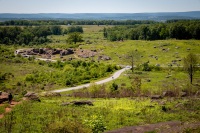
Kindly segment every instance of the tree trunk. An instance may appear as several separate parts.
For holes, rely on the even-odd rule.
[[[193,71],[192,64],[190,64],[190,82],[192,85],[193,77]]]
[[[132,61],[132,68],[131,69],[133,74],[134,70],[134,63]]]

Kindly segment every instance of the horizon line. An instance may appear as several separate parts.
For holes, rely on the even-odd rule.
[[[15,12],[9,13],[8,12],[0,13],[1,14],[132,14],[147,13],[176,13],[191,12],[200,12],[200,10],[196,10],[192,11],[169,11],[155,12],[86,12],[82,13],[84,12],[80,13],[76,12],[78,13],[67,13],[61,12],[63,13],[59,12],[52,12],[44,13],[46,12],[31,13],[13,13]]]

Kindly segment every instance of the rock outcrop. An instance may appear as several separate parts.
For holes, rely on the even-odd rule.
[[[85,105],[93,106],[93,103],[90,101],[71,101],[73,102],[68,102],[60,104],[63,106],[70,105],[74,105],[78,106]]]
[[[6,101],[8,101],[8,96],[9,94],[5,92],[0,92],[0,104]]]
[[[29,92],[24,95],[24,98],[25,96],[28,100],[41,102],[41,101],[39,97],[36,93],[33,92]]]

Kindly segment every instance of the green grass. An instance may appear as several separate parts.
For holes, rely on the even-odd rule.
[[[91,129],[88,122],[92,122],[97,121],[102,122],[106,129],[106,130],[110,130],[127,126],[142,125],[142,124],[162,122],[165,121],[178,120],[184,122],[192,122],[200,120],[198,106],[200,101],[196,99],[192,103],[192,100],[178,99],[166,99],[155,101],[153,101],[147,98],[143,98],[125,99],[127,98],[119,99],[82,99],[61,97],[59,98],[42,98],[40,103],[34,102],[24,103],[15,107],[13,111],[14,115],[13,121],[15,121],[12,126],[13,126],[13,131],[22,131],[26,126],[26,131],[29,130],[40,132],[50,131],[49,126],[54,123],[56,128],[59,122],[65,123],[69,120],[78,124],[83,124],[83,127]],[[90,100],[94,102],[94,106],[75,106],[71,105],[67,106],[59,106],[64,102],[69,102],[75,100]],[[164,106],[169,110],[165,112],[162,110],[162,106]],[[0,125],[3,124],[6,119],[7,118],[0,120]],[[163,101],[166,105],[162,105]],[[179,107],[175,107],[179,104]],[[24,123],[24,126],[20,125]]]
[[[0,114],[3,114],[5,111],[5,107],[4,106],[0,106]]]
[[[159,64],[162,66],[168,66],[168,64],[172,64],[172,60],[180,60],[178,59],[182,60],[176,62],[178,63],[173,66],[177,66],[177,64],[182,65],[183,63],[182,59],[190,52],[199,55],[200,47],[200,41],[198,40],[168,40],[148,41],[135,41],[127,40],[129,41],[119,42],[105,42],[101,44],[95,44],[96,49],[103,51],[100,53],[110,56],[113,60],[109,61],[117,63],[121,64],[125,64],[124,59],[127,52],[131,50],[135,50],[137,49],[143,56],[140,60],[139,62],[142,63],[149,61],[150,63],[151,64],[156,65],[154,64]],[[87,46],[83,46],[83,48],[90,48],[93,46],[89,45],[85,45]],[[150,57],[151,55],[155,57],[156,55],[158,58],[158,60],[152,57]],[[166,52],[161,49],[170,49]],[[166,44],[168,46],[162,46]],[[187,48],[191,48],[188,51]],[[156,48],[153,47],[156,46]],[[175,47],[180,47],[178,48]]]

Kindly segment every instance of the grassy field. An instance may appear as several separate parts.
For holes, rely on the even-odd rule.
[[[199,100],[177,99],[169,99],[157,100],[153,101],[148,98],[139,98],[125,99],[127,98],[119,99],[77,99],[64,96],[59,98],[42,98],[42,103],[32,102],[25,102],[22,104],[15,107],[12,114],[10,114],[5,118],[0,120],[1,127],[0,131],[6,131],[11,123],[13,132],[20,132],[28,130],[32,132],[57,132],[62,131],[75,132],[85,132],[89,133],[95,130],[101,131],[110,130],[126,126],[141,125],[145,124],[161,122],[165,121],[178,120],[184,122],[196,122],[200,120],[199,115]],[[61,106],[62,103],[69,102],[75,100],[91,100],[94,105],[92,106],[77,106],[71,105],[65,106]],[[12,115],[14,116],[11,120],[9,119]],[[7,121],[7,125],[2,124]],[[100,130],[103,128],[105,130]]]
[[[109,56],[113,58],[112,59],[109,63],[125,64],[124,59],[127,52],[137,50],[141,53],[141,58],[139,62],[139,63],[143,63],[149,61],[152,65],[159,64],[162,66],[168,66],[168,64],[172,64],[174,66],[178,66],[183,64],[182,60],[188,53],[192,53],[196,54],[200,56],[199,52],[200,50],[200,41],[198,40],[164,40],[148,41],[134,40],[136,41],[130,40],[124,40],[123,42],[119,41],[115,42],[111,42],[104,39],[102,31],[104,27],[111,27],[109,26],[83,26],[84,33],[83,34],[84,43],[79,43],[79,48],[84,48],[94,50],[94,49],[98,50],[99,54],[99,55],[104,54]],[[52,40],[53,38],[53,43],[52,43],[46,46],[57,47],[66,48],[72,46],[66,43],[67,35],[63,35],[65,36],[51,36]],[[175,60],[176,60],[175,63],[171,62]]]
[[[161,122],[178,120],[184,122],[200,122],[199,112],[200,110],[199,106],[200,102],[198,98],[190,98],[192,97],[181,98],[179,94],[183,91],[199,92],[200,72],[198,69],[194,76],[194,80],[193,85],[190,85],[187,73],[182,69],[183,59],[189,53],[193,53],[200,57],[200,40],[160,40],[154,41],[128,40],[113,42],[104,39],[102,29],[109,26],[83,26],[84,33],[82,34],[84,42],[79,43],[75,46],[66,42],[68,35],[52,36],[48,37],[53,40],[51,44],[28,46],[24,47],[16,45],[10,46],[0,45],[1,50],[0,65],[0,77],[6,76],[5,80],[0,80],[0,86],[2,91],[12,91],[15,95],[14,99],[19,100],[26,91],[33,91],[39,93],[43,91],[66,87],[62,79],[72,77],[66,81],[71,81],[76,77],[78,83],[86,83],[95,81],[110,75],[113,72],[109,72],[98,78],[93,77],[82,82],[81,77],[99,73],[101,69],[99,68],[91,70],[89,69],[97,65],[95,64],[85,67],[83,62],[79,64],[83,65],[82,67],[72,68],[70,64],[62,64],[58,62],[54,65],[47,62],[39,61],[35,61],[32,59],[26,59],[19,56],[15,57],[13,53],[17,49],[21,48],[44,47],[60,48],[65,49],[72,47],[76,49],[82,48],[83,49],[97,50],[99,54],[94,58],[96,63],[99,55],[108,55],[113,60],[105,61],[100,61],[102,69],[110,64],[125,65],[130,65],[124,60],[127,52],[136,50],[140,52],[141,57],[137,63],[138,65],[148,61],[150,66],[160,65],[159,70],[143,71],[138,67],[133,73],[129,70],[124,73],[117,79],[104,85],[106,93],[110,93],[113,83],[118,85],[116,93],[123,89],[132,89],[135,78],[141,79],[140,94],[141,97],[115,98],[108,97],[102,98],[87,98],[69,97],[75,92],[64,92],[61,97],[57,98],[51,97],[47,98],[41,97],[41,102],[25,102],[15,107],[13,111],[0,120],[0,132],[8,131],[10,124],[13,132],[69,132],[78,132],[82,133],[95,132],[95,128],[100,132],[114,129],[126,126],[140,125]],[[93,102],[94,106],[61,106],[62,103],[75,100],[89,100]],[[176,94],[176,97],[153,100],[145,96],[160,95],[168,89]],[[73,54],[65,57],[67,59],[71,56],[75,61],[80,60],[89,62],[93,59],[82,59]],[[94,84],[87,90],[97,91]],[[4,112],[1,105],[0,113]],[[82,73],[82,76],[77,76],[77,73]],[[56,55],[53,59],[60,59]],[[61,26],[66,29],[69,26]],[[67,70],[74,73],[66,73]],[[31,79],[32,75],[36,80]],[[172,63],[172,67],[168,66]]]

